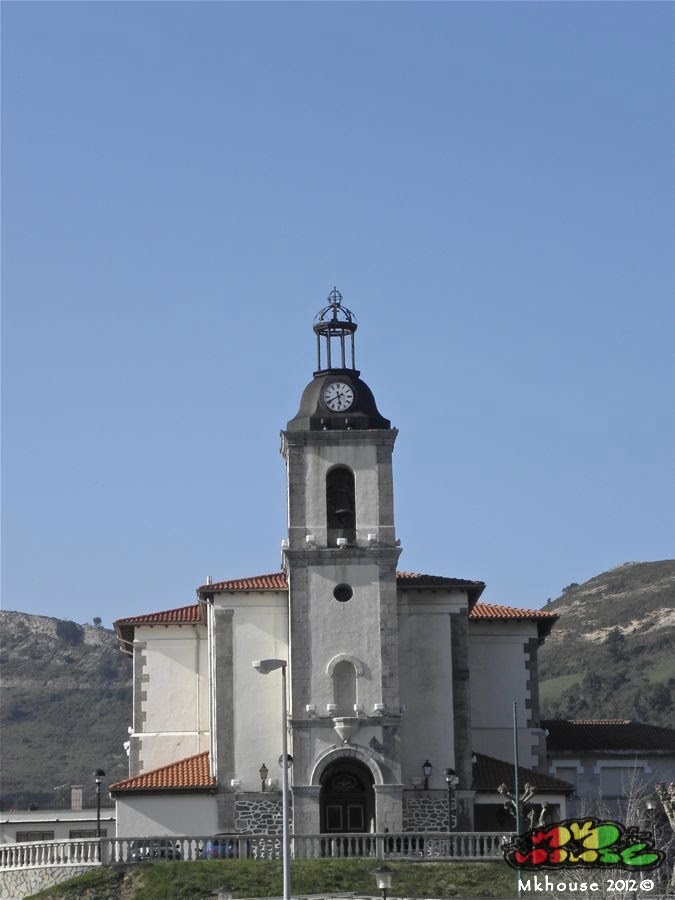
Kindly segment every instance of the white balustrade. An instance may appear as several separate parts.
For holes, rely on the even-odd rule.
[[[227,858],[276,859],[281,857],[281,835],[232,834],[200,837],[155,837],[83,839],[5,844],[0,845],[0,870],[46,867],[113,865],[154,859],[187,860]],[[425,833],[406,833],[360,834],[356,833],[291,835],[291,853],[296,858],[370,858],[380,860],[390,859],[479,860],[502,857],[502,848],[507,834],[490,832]]]

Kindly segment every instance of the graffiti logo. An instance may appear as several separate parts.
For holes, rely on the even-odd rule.
[[[516,869],[546,869],[575,866],[584,867],[612,867],[631,871],[653,869],[663,862],[665,854],[654,847],[652,836],[614,821],[602,821],[592,818],[566,820],[552,825],[531,830],[510,841],[504,848],[504,857],[507,863]]]

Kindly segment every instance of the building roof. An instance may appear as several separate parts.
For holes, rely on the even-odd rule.
[[[499,785],[505,784],[509,790],[513,790],[515,785],[515,769],[514,764],[479,753],[473,753],[476,760],[473,769],[473,790],[494,793]],[[520,786],[529,783],[540,792],[553,793],[571,793],[574,789],[573,785],[560,779],[520,766],[518,768]]]
[[[559,617],[554,613],[536,610],[485,603],[477,603],[471,612],[471,618],[474,620],[534,620],[553,621]]]
[[[190,791],[215,790],[216,782],[211,772],[209,751],[201,753],[112,784],[108,787],[110,792],[126,792],[135,791],[139,792],[160,791]]]
[[[214,790],[217,784],[211,774],[209,751],[201,753],[155,769],[110,785],[109,789],[111,793],[126,792],[154,792],[195,791]],[[475,753],[474,778],[473,788],[478,791],[494,793],[499,785],[505,783],[511,791],[514,786],[514,768],[513,764],[479,753]],[[519,766],[519,778],[521,784],[530,783],[540,792],[553,793],[568,793],[574,790],[572,785],[560,779]]]
[[[116,633],[123,652],[130,653],[129,648],[133,643],[134,628],[139,625],[165,625],[192,625],[205,623],[204,608],[199,604],[193,604],[188,606],[119,619],[114,624]]]
[[[232,591],[253,591],[284,590],[288,587],[285,573],[278,572],[269,574],[240,579],[230,580],[201,585],[198,589],[199,596]],[[456,587],[467,588],[476,600],[485,587],[484,582],[411,572],[396,572],[397,582],[402,588],[432,589],[442,587]]]
[[[549,753],[588,751],[600,752],[607,751],[675,752],[675,730],[641,723],[626,719],[588,720],[580,720],[551,719],[541,721],[541,727],[548,731],[547,744]]]
[[[281,572],[274,573],[212,583],[203,584],[196,590],[199,595],[232,591],[250,591],[285,590],[287,586],[285,573]]]
[[[557,614],[540,610],[535,610],[484,603],[476,603],[469,614],[471,622],[504,621],[532,621],[537,623],[539,641],[543,641],[547,637],[558,618]]]
[[[557,618],[556,613],[475,602],[485,586],[483,582],[410,572],[397,572],[397,584],[403,589],[434,589],[455,587],[467,589],[473,605],[470,611],[470,619],[475,622],[488,621],[533,621],[537,623],[540,638],[546,637]],[[123,651],[129,653],[133,640],[133,633],[136,626],[157,626],[205,624],[205,610],[202,602],[188,606],[118,619],[115,623],[115,629]],[[215,593],[281,591],[287,589],[287,581],[284,572],[267,574],[201,585],[198,589],[198,597],[203,601]]]

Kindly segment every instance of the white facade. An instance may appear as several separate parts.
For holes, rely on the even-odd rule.
[[[472,743],[475,751],[513,762],[514,752],[513,725],[513,704],[516,703],[519,762],[530,769],[543,766],[543,733],[538,720],[538,684],[531,669],[526,667],[538,643],[537,623],[532,621],[504,621],[486,622],[480,621],[469,624],[469,648],[471,677]],[[499,672],[505,677],[494,677]]]
[[[75,840],[85,837],[95,837],[97,827],[96,809],[51,809],[49,810],[7,811],[0,813],[0,844],[19,842],[32,842],[50,840]],[[101,808],[100,825],[102,834],[114,838],[116,830],[116,821],[115,810],[108,807]]]
[[[138,796],[128,795],[123,803],[118,803],[117,837],[135,836],[158,837],[207,836],[217,832],[217,807],[212,795],[174,793],[157,795],[139,794]]]
[[[207,634],[204,626],[163,625],[136,627],[134,639],[134,695],[133,730],[130,742],[130,775],[138,774],[209,749],[210,732],[209,723],[210,708]]]
[[[543,619],[550,626],[555,616],[495,608],[473,623],[470,616],[484,584],[455,578],[396,573],[401,548],[395,530],[392,458],[397,432],[378,412],[372,393],[355,368],[323,369],[319,349],[318,368],[303,394],[298,412],[281,435],[287,474],[288,530],[282,551],[282,573],[200,586],[197,606],[117,622],[121,637],[134,643],[134,723],[130,756],[130,781],[117,786],[120,834],[152,828],[155,835],[185,833],[179,813],[188,787],[213,788],[186,808],[185,824],[202,814],[219,832],[274,829],[279,825],[278,790],[283,702],[289,714],[294,828],[300,833],[401,830],[448,827],[446,770],[453,770],[460,782],[456,792],[459,829],[473,828],[473,751],[512,761],[512,703],[518,701],[520,765],[538,767],[544,763],[538,719],[536,651]],[[314,326],[319,342],[336,342],[331,359],[346,361],[345,342],[352,340],[356,325],[335,295]],[[145,773],[209,750],[211,785],[189,767],[144,778]],[[288,662],[288,694],[282,699],[280,672],[261,677],[250,664],[266,657]],[[421,796],[422,765],[433,764]],[[270,772],[263,792],[260,773],[263,763]]]

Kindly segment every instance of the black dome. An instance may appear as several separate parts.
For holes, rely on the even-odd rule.
[[[288,422],[287,430],[292,431],[387,429],[391,429],[391,422],[379,413],[372,392],[366,383],[360,379],[358,370],[353,369],[330,369],[318,373],[303,391],[298,412],[295,417]],[[322,399],[323,387],[332,381],[340,381],[348,384],[354,392],[354,403],[347,411],[333,412],[325,406]]]

